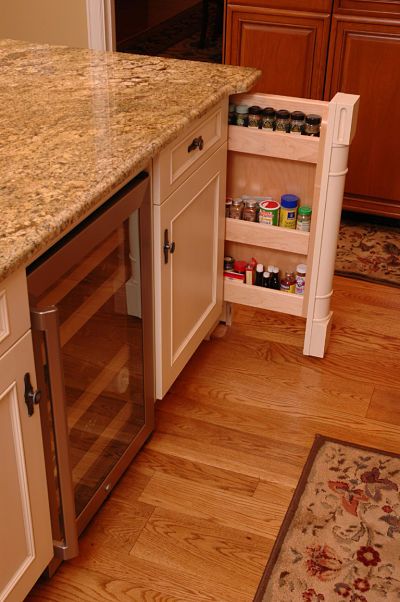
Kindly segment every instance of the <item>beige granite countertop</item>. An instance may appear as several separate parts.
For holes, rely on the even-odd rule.
[[[200,116],[227,95],[248,90],[258,78],[257,70],[205,63],[32,44],[0,39],[0,280],[38,255],[62,234],[138,172],[192,120]]]

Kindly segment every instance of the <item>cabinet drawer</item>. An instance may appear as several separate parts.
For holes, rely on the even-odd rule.
[[[227,140],[227,121],[228,103],[224,101],[206,115],[198,120],[177,139],[165,148],[154,161],[153,174],[153,204],[160,204],[174,191],[201,165],[205,162],[218,147]],[[200,146],[195,145],[201,140]]]
[[[12,275],[4,281],[0,283],[0,356],[7,350],[30,328],[29,308],[25,270],[20,270]]]

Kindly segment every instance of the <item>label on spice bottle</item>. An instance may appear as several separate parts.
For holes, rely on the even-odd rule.
[[[278,226],[279,222],[279,214],[280,206],[278,202],[273,200],[267,200],[259,203],[259,217],[258,215],[259,223],[266,225],[271,225]]]

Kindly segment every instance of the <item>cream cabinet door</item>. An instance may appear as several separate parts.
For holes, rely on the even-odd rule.
[[[226,143],[218,150],[161,205],[154,207],[155,239],[155,278],[156,312],[155,321],[156,343],[156,396],[161,399],[201,342],[218,319],[222,310],[222,286],[226,168]]]
[[[24,398],[24,374],[29,373],[33,387],[35,383],[31,334],[28,332],[7,352],[0,359],[0,456],[1,460],[0,479],[0,601],[21,602],[39,577],[53,556],[53,551],[41,431],[39,408],[35,405],[33,415],[29,417]]]

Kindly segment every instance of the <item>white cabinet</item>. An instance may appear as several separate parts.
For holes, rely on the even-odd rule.
[[[174,141],[165,147],[153,162],[154,274],[155,306],[155,352],[156,398],[162,398],[202,341],[217,322],[221,314],[223,301],[222,278],[225,219],[224,214],[226,185],[228,104],[226,99],[195,121]]]
[[[20,602],[30,590],[53,556],[53,551],[41,431],[39,408],[35,404],[33,414],[29,416],[24,396],[25,389],[24,376],[29,374],[33,389],[36,383],[31,335],[28,330],[6,351],[0,356],[0,456],[1,460],[0,481],[0,601]],[[19,330],[29,323],[29,313],[26,313],[27,305],[25,274],[20,272],[12,277],[10,282],[0,283],[0,299],[2,327],[7,326],[3,332],[9,331],[3,338],[2,345],[15,339],[15,332],[22,334]],[[10,302],[16,289],[21,294],[17,306]],[[18,314],[17,318],[12,314]]]
[[[329,102],[261,94],[239,95],[232,98],[235,104],[267,106],[292,111],[296,110],[322,115],[321,137],[298,136],[294,134],[257,130],[235,126],[229,126],[228,149],[228,171],[227,194],[234,197],[244,194],[259,196],[269,195],[278,200],[283,193],[294,193],[300,197],[300,204],[312,206],[311,232],[307,233],[280,227],[227,219],[225,253],[237,259],[250,260],[252,256],[265,265],[277,265],[283,273],[296,270],[296,265],[302,263],[307,265],[305,296],[257,287],[226,279],[224,283],[224,300],[230,303],[239,303],[298,316],[306,318],[303,354],[323,357],[328,339],[332,316],[330,307],[336,248],[341,212],[349,146],[353,137],[357,120],[358,96],[339,93]]]

